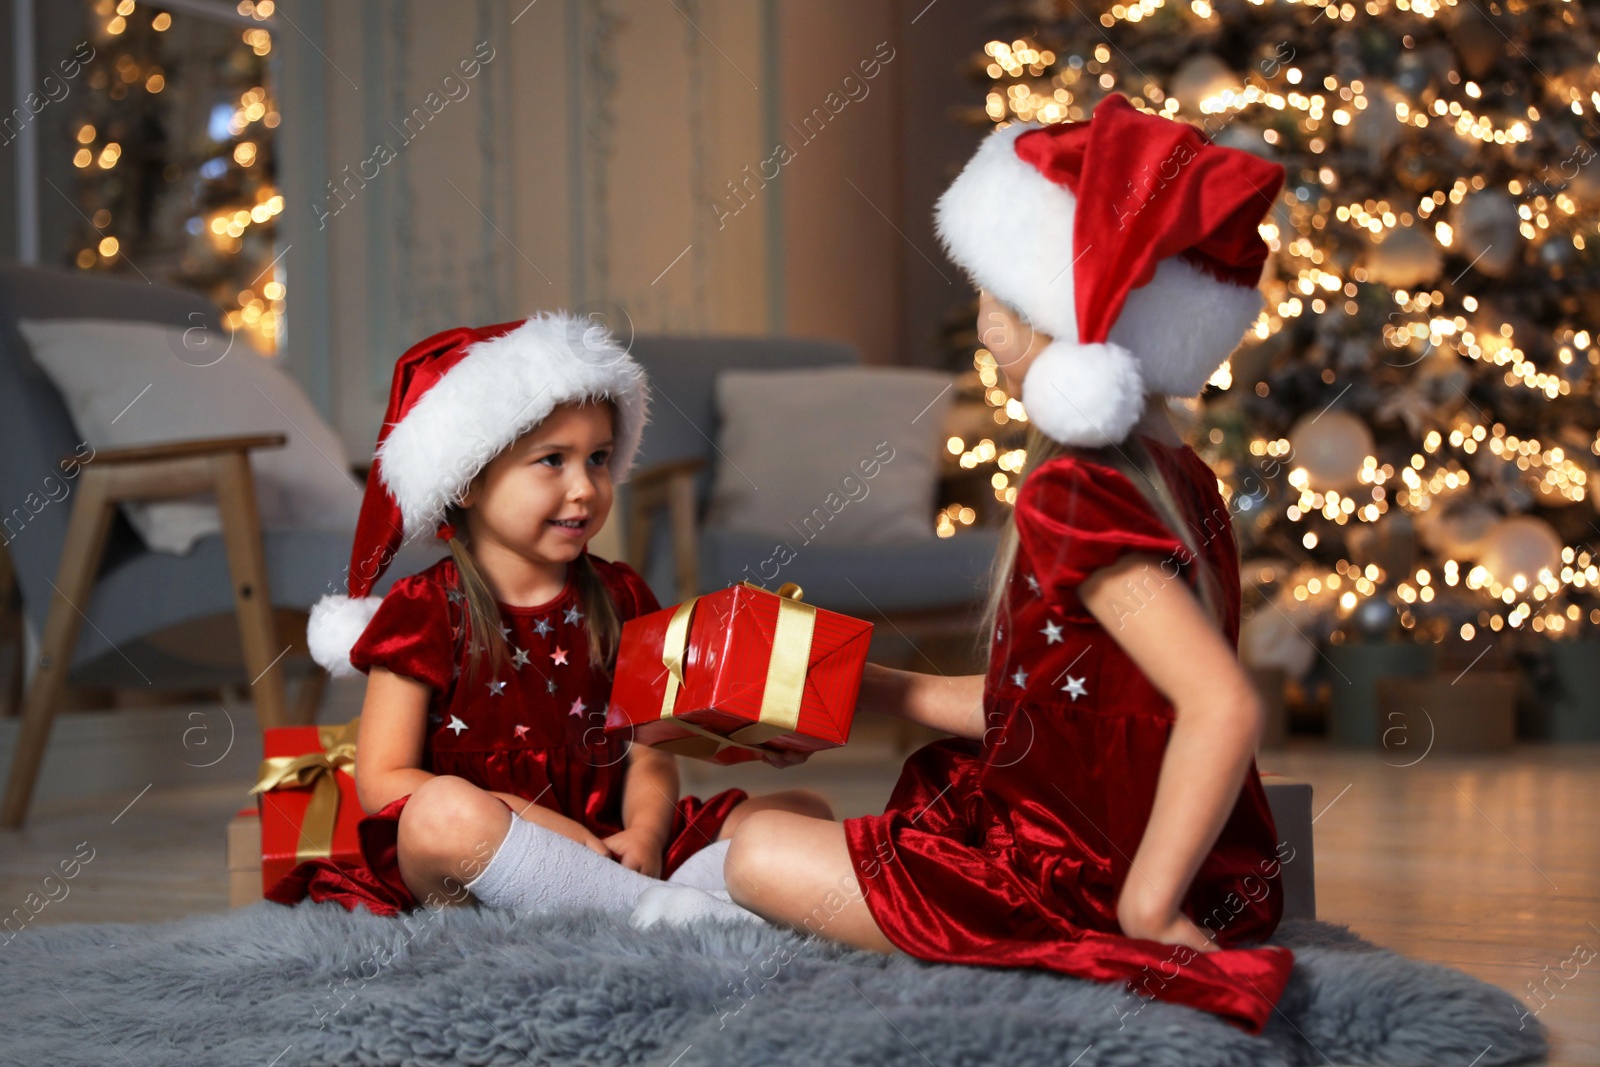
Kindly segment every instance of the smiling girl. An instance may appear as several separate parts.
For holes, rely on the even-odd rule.
[[[660,608],[650,589],[630,566],[588,553],[638,449],[648,399],[643,371],[604,332],[559,312],[504,325],[448,330],[415,345],[399,361],[357,532],[348,597],[326,598],[313,613],[308,635],[314,657],[334,674],[368,674],[354,771],[365,817],[359,827],[363,863],[308,860],[266,894],[281,903],[328,899],[390,915],[433,901],[541,910],[569,904],[626,910],[661,878],[714,892],[721,889],[722,840],[751,812],[770,807],[830,818],[825,801],[798,791],[754,799],[730,789],[708,799],[680,798],[674,758],[604,732],[611,673],[623,621]],[[402,539],[431,535],[447,543],[450,555],[418,574],[399,579],[382,599],[366,595]],[[734,908],[709,894],[676,907],[679,914]]]

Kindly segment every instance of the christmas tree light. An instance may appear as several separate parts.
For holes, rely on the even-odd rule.
[[[276,8],[272,0],[245,0],[236,6],[242,26],[170,11],[134,0],[87,0],[97,57],[88,64],[88,92],[81,97],[71,158],[78,175],[77,202],[83,222],[69,260],[79,269],[123,273],[204,293],[223,311],[225,326],[263,356],[276,353],[287,291],[275,268],[276,218],[285,207],[276,187],[274,133],[281,120],[268,86],[266,59],[273,47],[269,24]]]

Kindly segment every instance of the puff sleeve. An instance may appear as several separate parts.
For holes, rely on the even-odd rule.
[[[1046,602],[1074,613],[1083,612],[1075,590],[1089,575],[1129,553],[1144,553],[1160,558],[1162,577],[1171,578],[1188,569],[1194,560],[1184,542],[1169,529],[1134,483],[1117,468],[1070,454],[1049,460],[1032,472],[1020,488],[1014,508],[1021,562],[1026,560]]]
[[[351,665],[364,673],[377,666],[422,682],[438,690],[447,690],[453,679],[456,649],[450,605],[444,589],[435,581],[420,574],[395,581],[350,653]]]

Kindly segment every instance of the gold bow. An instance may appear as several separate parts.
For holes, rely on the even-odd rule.
[[[725,747],[735,747],[758,753],[773,751],[763,747],[765,742],[797,730],[814,632],[816,607],[801,602],[802,588],[791,581],[778,588],[779,608],[758,721],[725,736],[674,715],[674,706],[683,681],[683,665],[694,607],[699,597],[691,598],[677,608],[666,629],[662,661],[668,672],[660,718],[670,719],[697,736],[659,743],[653,746],[664,751],[702,759],[710,758]],[[746,581],[738,584],[763,592],[771,592]]]
[[[294,756],[268,757],[258,767],[258,780],[250,792],[256,794],[281,788],[311,787],[312,792],[300,830],[300,839],[296,851],[296,862],[330,857],[332,850],[332,839],[340,802],[340,790],[336,775],[339,770],[348,771],[354,765],[359,715],[344,725],[318,726],[321,750]]]

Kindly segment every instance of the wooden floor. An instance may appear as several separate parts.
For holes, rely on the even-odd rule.
[[[1259,768],[1302,778],[1314,784],[1318,915],[1408,956],[1453,966],[1512,992],[1549,1027],[1555,1040],[1551,1064],[1600,1064],[1600,877],[1600,746],[1525,746],[1501,758],[1431,755],[1412,767],[1389,766],[1382,753],[1337,751],[1299,738],[1287,749],[1263,753]],[[0,832],[0,901],[19,903],[73,854],[93,856],[33,921],[40,923],[160,920],[227,908],[222,827],[244,800],[244,786],[207,786],[41,803],[24,831]],[[892,730],[865,726],[857,743],[788,772],[684,763],[685,789],[704,793],[730,783],[760,789],[805,785],[826,792],[842,816],[880,811],[897,769]]]
[[[1430,755],[1413,767],[1390,766],[1393,755],[1298,746],[1264,754],[1259,766],[1313,782],[1318,918],[1347,925],[1367,939],[1408,956],[1451,966],[1508,990],[1550,1028],[1553,1064],[1600,1064],[1600,746],[1523,746],[1505,758]]]

